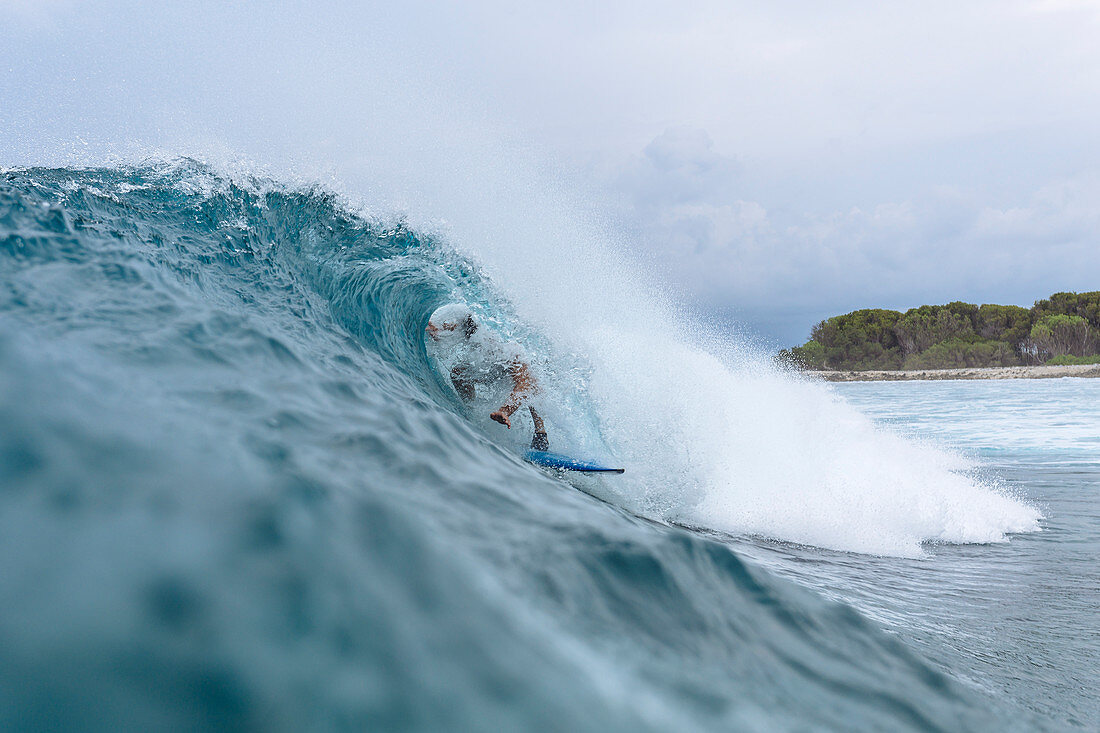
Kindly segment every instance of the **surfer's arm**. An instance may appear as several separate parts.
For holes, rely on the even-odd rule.
[[[457,329],[457,324],[449,323],[444,323],[440,327],[429,321],[425,329],[425,330],[433,340],[439,341],[440,335],[440,331],[453,331]]]
[[[510,417],[522,404],[526,397],[536,390],[536,383],[527,364],[517,359],[509,364],[510,373],[514,383],[513,389],[504,405],[497,411],[491,413],[490,418],[510,428]]]

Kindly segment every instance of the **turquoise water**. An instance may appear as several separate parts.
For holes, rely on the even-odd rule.
[[[1100,379],[1065,379],[857,384],[838,386],[838,391],[863,410],[903,432],[942,443],[977,457],[983,470],[1000,479],[1007,490],[1042,508],[1042,532],[1022,535],[1003,545],[934,547],[927,559],[911,562],[881,560],[855,574],[840,571],[836,584],[849,588],[838,593],[918,641],[922,648],[975,686],[1021,702],[1052,727],[1095,728],[1100,718],[1100,475]]]
[[[620,310],[645,313],[643,329],[624,317],[613,326],[558,308],[571,340],[527,314],[538,310],[508,282],[490,280],[473,258],[405,223],[370,220],[324,190],[226,174],[187,160],[110,169],[19,169],[0,172],[0,646],[0,726],[7,730],[87,729],[438,730],[1053,730],[1096,727],[1096,524],[1095,395],[1093,383],[818,385],[773,371],[762,361],[699,336],[631,300]],[[469,303],[485,323],[522,343],[543,378],[552,448],[617,461],[628,469],[622,477],[569,481],[519,460],[529,432],[504,430],[456,398],[424,342],[423,327],[434,308],[454,299]],[[621,298],[613,282],[600,294],[605,305]]]

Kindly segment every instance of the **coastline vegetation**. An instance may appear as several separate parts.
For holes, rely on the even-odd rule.
[[[864,309],[826,319],[813,327],[810,338],[805,344],[780,351],[776,360],[804,370],[914,370],[1049,364],[1055,365],[1100,363],[1100,291],[1083,293],[1061,292],[1036,302],[1032,308],[990,304],[976,305],[957,301],[943,305],[924,305],[904,312],[881,309]]]

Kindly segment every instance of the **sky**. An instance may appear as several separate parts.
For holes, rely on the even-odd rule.
[[[0,0],[0,166],[124,160],[151,154],[246,162],[279,175],[321,180],[384,211],[408,212],[414,221],[436,222],[458,240],[523,236],[546,248],[597,221],[609,242],[698,311],[735,324],[774,347],[800,344],[822,318],[864,307],[898,308],[958,300],[1026,305],[1059,290],[1100,290],[1100,0],[1054,0],[897,3],[725,2],[496,2],[79,2],[75,0]],[[545,213],[552,206],[575,211],[573,230]]]

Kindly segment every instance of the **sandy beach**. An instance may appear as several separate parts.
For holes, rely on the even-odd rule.
[[[872,371],[820,371],[806,372],[831,382],[928,380],[993,379],[1033,379],[1075,377],[1100,377],[1100,364],[1093,365],[1039,366],[1026,366],[914,370]]]

